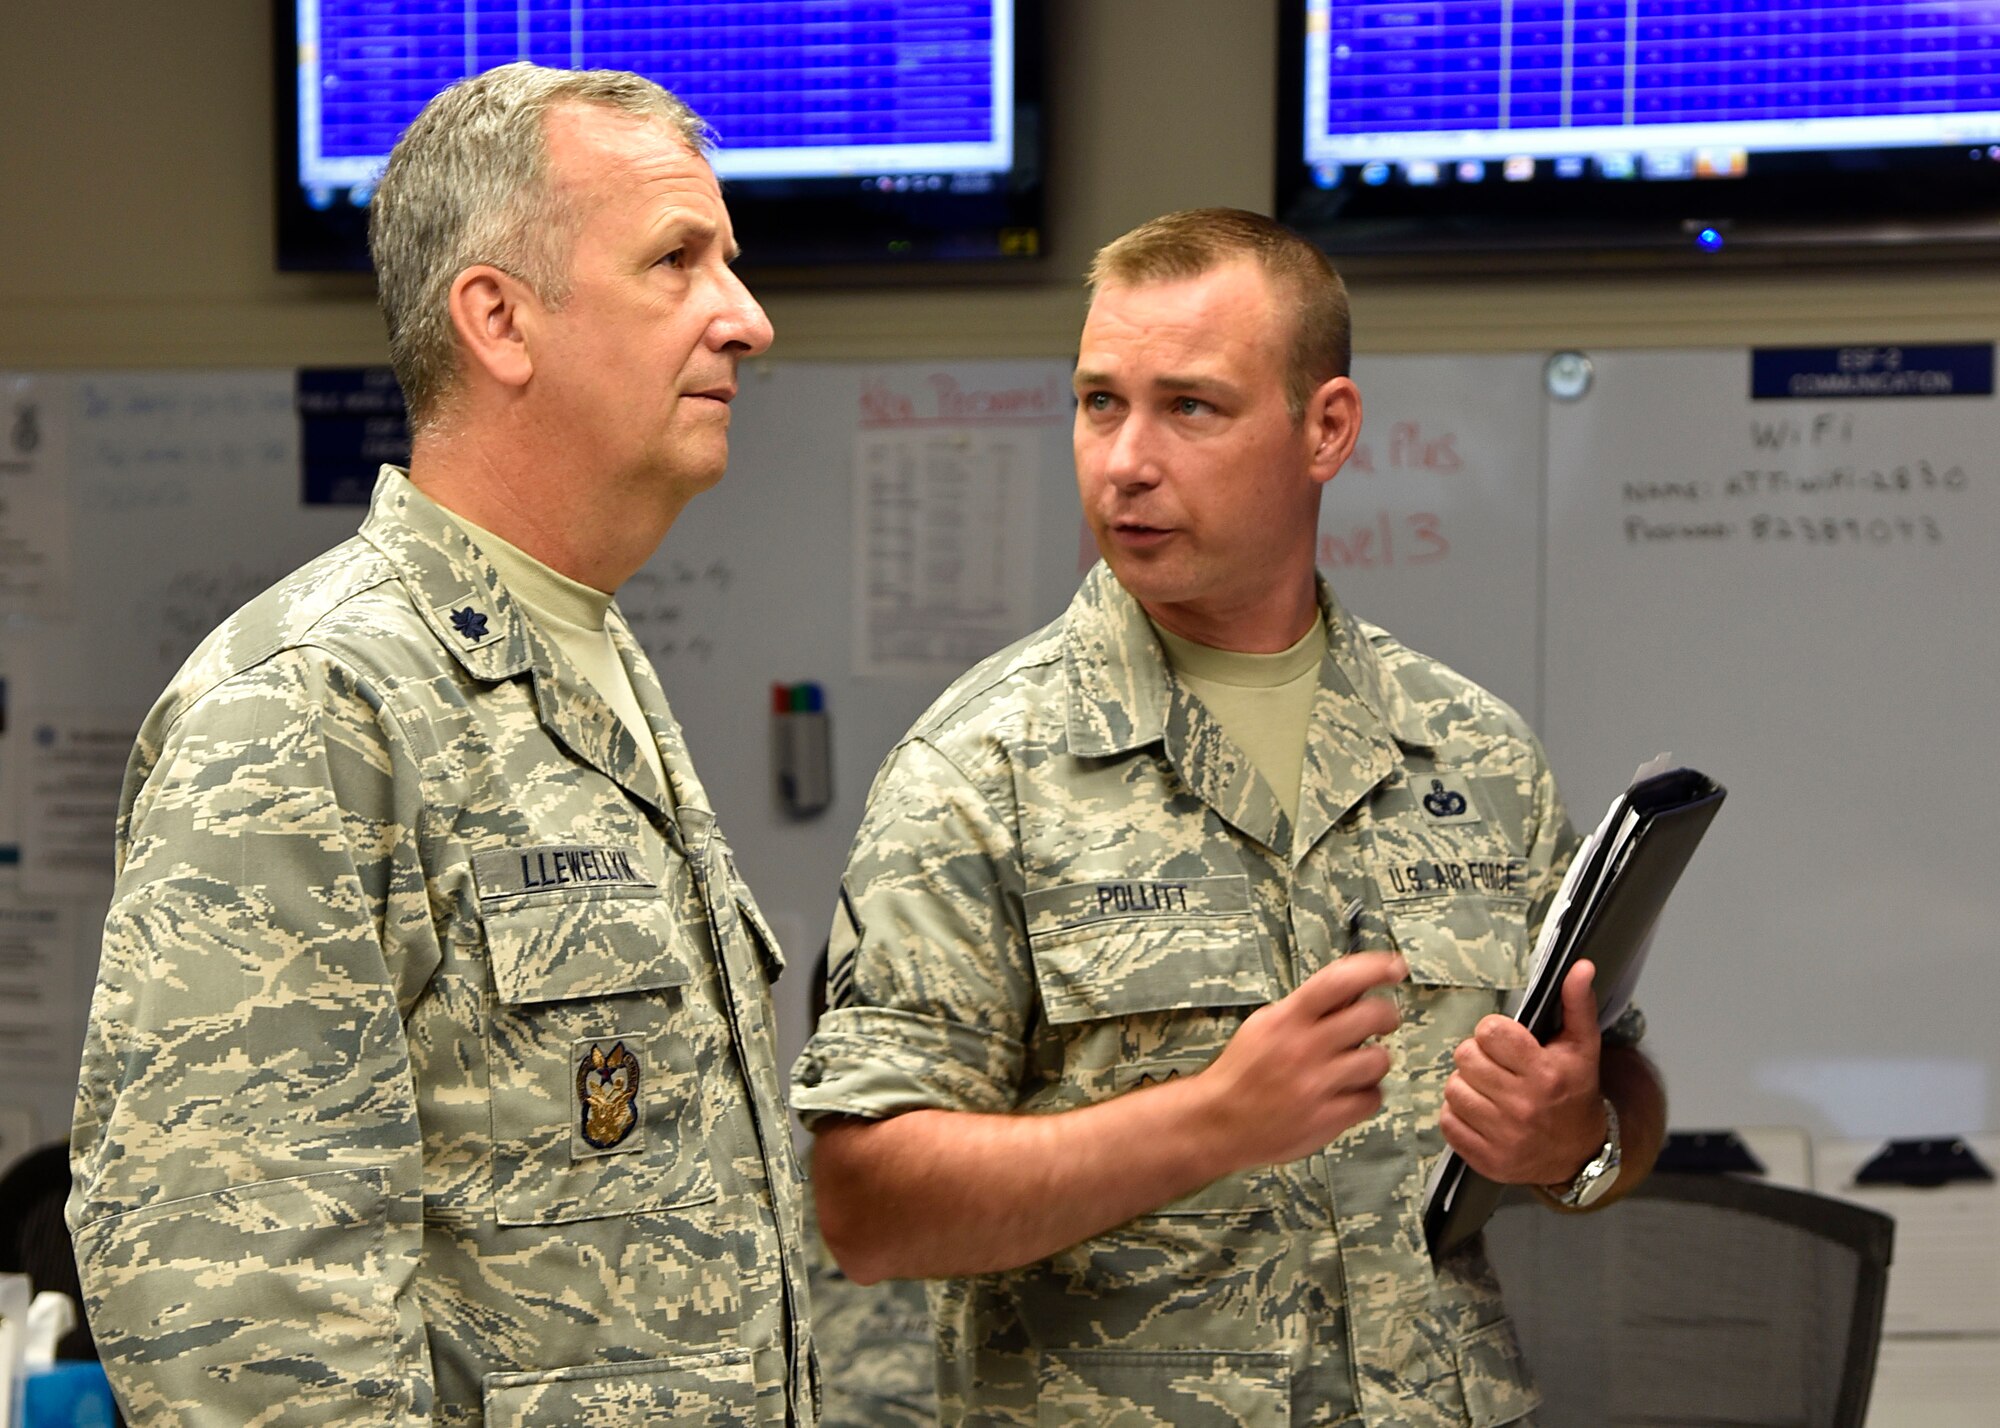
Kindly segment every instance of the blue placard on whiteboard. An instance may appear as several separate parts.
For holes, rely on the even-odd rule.
[[[1753,400],[1993,396],[1995,349],[1991,342],[1919,346],[1887,345],[1767,348],[1754,349],[1751,355],[1751,396]]]
[[[380,467],[385,462],[407,467],[411,455],[404,398],[390,368],[382,366],[299,369],[296,376],[295,403],[300,425],[300,455],[304,505],[367,505]]]

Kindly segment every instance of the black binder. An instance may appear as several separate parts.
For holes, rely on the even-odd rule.
[[[1580,959],[1593,962],[1602,1026],[1609,1026],[1628,1004],[1655,922],[1726,794],[1724,788],[1694,769],[1674,768],[1639,777],[1612,805],[1593,837],[1581,848],[1538,938],[1536,967],[1514,1017],[1546,1044],[1562,1026],[1561,984],[1569,971]],[[1448,1150],[1431,1177],[1424,1207],[1424,1230],[1433,1258],[1442,1258],[1477,1234],[1498,1203],[1505,1189],[1473,1171],[1456,1153]]]

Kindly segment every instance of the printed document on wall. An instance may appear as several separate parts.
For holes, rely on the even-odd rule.
[[[857,432],[854,468],[854,674],[947,680],[1031,629],[1034,552],[1030,547],[1042,436],[1039,430],[943,426]]]
[[[136,731],[135,719],[96,711],[30,709],[23,712],[8,739],[15,752],[0,769],[0,807],[12,808],[19,842],[20,886],[27,893],[48,897],[105,898],[114,880],[114,835],[124,772]]]
[[[48,380],[27,375],[0,373],[0,618],[12,615],[61,616],[67,601],[71,552],[67,501],[66,424],[62,396]]]
[[[53,1067],[74,1063],[75,1053],[71,1040],[82,1009],[74,982],[74,923],[71,908],[60,902],[23,896],[6,880],[0,882],[0,1078],[11,1087],[30,1086]]]

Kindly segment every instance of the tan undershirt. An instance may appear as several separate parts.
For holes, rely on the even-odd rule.
[[[1270,655],[1224,650],[1191,642],[1154,624],[1175,675],[1200,701],[1269,784],[1288,817],[1297,818],[1306,742],[1327,638],[1323,620],[1316,618],[1311,628],[1290,648]]]
[[[662,789],[667,785],[662,760],[628,673],[612,639],[605,618],[613,597],[561,574],[496,535],[453,513],[451,518],[464,527],[499,572],[510,596],[520,603],[624,724]]]

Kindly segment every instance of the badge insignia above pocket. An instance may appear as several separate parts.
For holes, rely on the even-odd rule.
[[[1414,781],[1418,785],[1420,805],[1430,822],[1443,824],[1470,824],[1484,821],[1477,806],[1472,800],[1468,783],[1462,776],[1444,775],[1417,775]]]
[[[639,1096],[643,1071],[638,1057],[621,1039],[607,1053],[600,1043],[591,1043],[579,1062],[577,1080],[581,1140],[595,1151],[611,1151],[627,1141],[639,1123]]]

